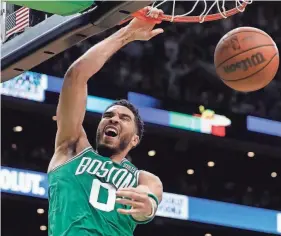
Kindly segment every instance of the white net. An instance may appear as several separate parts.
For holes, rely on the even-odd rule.
[[[173,6],[169,7],[169,13],[167,9],[164,12],[172,17],[168,18],[172,22],[177,19],[189,16],[191,17],[194,16],[199,17],[199,22],[202,23],[205,21],[209,14],[212,14],[220,16],[220,18],[225,18],[238,12],[243,12],[248,4],[252,4],[253,0],[212,0],[214,1],[208,0],[197,0],[192,3],[189,1],[185,1],[192,5],[191,9],[187,12],[183,14],[177,14],[175,9],[182,8],[177,6],[179,5],[188,4],[182,1],[172,0],[164,0],[162,1],[155,1],[151,7],[160,8],[164,7],[167,3]],[[198,10],[200,4],[202,9]]]

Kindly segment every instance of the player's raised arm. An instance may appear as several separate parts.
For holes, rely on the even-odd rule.
[[[56,140],[56,148],[63,144],[69,146],[75,144],[84,133],[83,131],[82,124],[85,114],[87,95],[87,81],[96,73],[100,70],[108,59],[123,46],[132,41],[137,40],[148,40],[157,35],[163,32],[163,29],[153,29],[155,25],[138,19],[133,19],[126,27],[122,28],[114,34],[104,40],[91,48],[87,52],[71,65],[67,72],[66,72],[57,110],[57,120],[58,128]],[[159,14],[164,14],[161,10],[152,9],[150,16],[154,18],[157,18]],[[149,12],[149,7],[145,9]]]

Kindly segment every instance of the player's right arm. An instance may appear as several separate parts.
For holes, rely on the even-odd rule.
[[[57,125],[58,127],[56,139],[56,148],[63,146],[66,147],[71,147],[77,143],[81,136],[84,136],[82,125],[84,118],[86,109],[87,93],[87,83],[90,78],[101,69],[106,61],[118,50],[124,45],[126,44],[127,36],[124,28],[91,48],[87,52],[71,65],[67,72],[66,72],[61,92],[57,109]]]
[[[86,140],[88,146],[88,142],[84,131],[82,125],[84,118],[86,109],[87,91],[87,81],[96,73],[100,70],[108,59],[123,46],[134,40],[148,40],[157,35],[163,32],[163,29],[153,29],[155,25],[148,22],[137,19],[133,19],[127,26],[122,28],[114,34],[104,40],[91,48],[87,52],[71,65],[65,75],[63,86],[61,92],[57,109],[57,125],[58,127],[55,146],[57,151],[60,147],[65,147],[69,148],[76,147],[79,140]],[[151,12],[151,17],[157,18],[159,14],[163,14],[162,10],[152,9]],[[151,8],[146,8],[147,13]]]

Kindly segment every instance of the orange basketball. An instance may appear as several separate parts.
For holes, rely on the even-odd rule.
[[[241,27],[233,30],[226,34],[219,42],[215,50],[214,61],[217,74],[225,84],[234,89],[239,91],[248,92],[258,90],[266,86],[274,78],[279,66],[279,55],[277,46],[270,36],[263,31],[252,27]]]

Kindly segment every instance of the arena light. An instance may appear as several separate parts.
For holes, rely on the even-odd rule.
[[[188,169],[187,172],[188,175],[193,175],[194,174],[194,170],[192,169]]]
[[[277,173],[276,172],[272,172],[271,175],[272,178],[276,178],[277,177]]]
[[[251,158],[255,156],[255,153],[253,152],[249,152],[247,153],[248,157],[252,157]]]
[[[47,230],[47,226],[43,225],[41,225],[40,228],[41,231],[46,231]]]
[[[206,233],[205,236],[212,236],[212,234],[208,233]]]
[[[17,145],[15,144],[13,144],[11,145],[12,149],[16,150],[17,149]]]
[[[247,187],[247,192],[252,192],[253,191],[252,187],[248,186],[250,187]]]
[[[38,209],[37,210],[38,215],[39,214],[43,214],[44,213],[44,209],[40,208]]]
[[[152,156],[151,157],[156,155],[156,151],[155,150],[151,150],[148,152],[148,156]]]
[[[14,128],[13,126],[13,131],[16,132],[20,132],[24,129],[20,126],[15,126]]]
[[[210,161],[207,163],[208,167],[214,167],[215,165],[216,164],[212,161]]]

